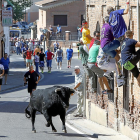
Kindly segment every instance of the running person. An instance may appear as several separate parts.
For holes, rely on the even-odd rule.
[[[40,65],[39,66],[42,73],[43,73],[44,69],[44,62],[45,54],[43,52],[43,48],[41,48],[41,53],[39,54],[40,60]]]
[[[39,73],[38,67],[39,65],[39,52],[36,53],[38,54],[34,56],[34,64],[36,67],[36,72]]]
[[[51,53],[49,48],[48,47],[47,57],[47,61],[48,73],[51,73],[51,71],[52,59],[54,58],[54,54],[52,52]],[[52,58],[52,56],[53,56],[53,57]]]
[[[62,67],[62,65],[63,53],[63,49],[62,51],[61,46],[59,46],[56,52],[57,64],[57,70],[59,67],[59,62],[60,64],[60,71]]]
[[[71,60],[73,56],[73,49],[71,49],[71,44],[68,49],[66,51],[67,63],[67,68],[71,68]]]
[[[1,63],[0,65],[0,90],[1,92],[2,79],[3,79],[4,71],[4,67]]]
[[[40,78],[39,74],[35,71],[34,72],[33,66],[30,66],[29,71],[25,73],[24,78],[24,82],[26,85],[28,80],[28,94],[29,92],[31,97],[33,91],[36,90],[38,82],[39,82]]]
[[[26,53],[28,49],[26,44],[25,43],[23,50],[22,51],[22,55],[24,59],[24,61],[26,68],[28,68],[26,64]]]

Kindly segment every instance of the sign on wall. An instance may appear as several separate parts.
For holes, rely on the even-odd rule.
[[[12,26],[12,21],[13,19],[12,14],[12,10],[2,10],[2,26]]]

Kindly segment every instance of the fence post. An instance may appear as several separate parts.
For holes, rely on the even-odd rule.
[[[83,84],[83,96],[84,100],[83,105],[83,116],[86,117],[86,72],[84,70],[83,82],[84,86]]]

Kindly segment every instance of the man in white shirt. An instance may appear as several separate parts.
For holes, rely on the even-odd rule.
[[[22,44],[21,43],[20,39],[17,39],[19,40],[15,43],[17,56],[19,54],[20,56],[20,48]]]
[[[31,50],[32,52],[32,55],[34,50],[33,43],[30,39],[30,43],[29,41],[28,45]]]

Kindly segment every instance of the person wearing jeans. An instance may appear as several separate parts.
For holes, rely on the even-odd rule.
[[[16,50],[17,56],[19,54],[20,56],[20,48],[22,45],[19,39],[15,44],[16,48]]]
[[[39,73],[38,66],[39,68],[39,53],[38,51],[36,56],[35,54],[34,61],[34,62],[36,69],[35,71],[38,73]]]
[[[48,47],[47,57],[47,61],[48,73],[51,73],[51,69],[52,59],[54,58],[54,54],[52,52],[51,53],[49,48]],[[53,56],[53,57],[52,58],[52,56]]]
[[[106,16],[104,20],[105,20],[105,23],[102,28],[101,33],[101,47],[103,51],[103,52],[107,54],[113,58],[115,58],[116,62],[116,66],[118,73],[118,78],[122,79],[124,78],[119,67],[120,67],[119,63],[118,62],[120,59],[120,57],[116,50],[120,45],[120,42],[118,40],[114,40],[113,31],[112,33],[112,28],[109,24],[109,16]]]

